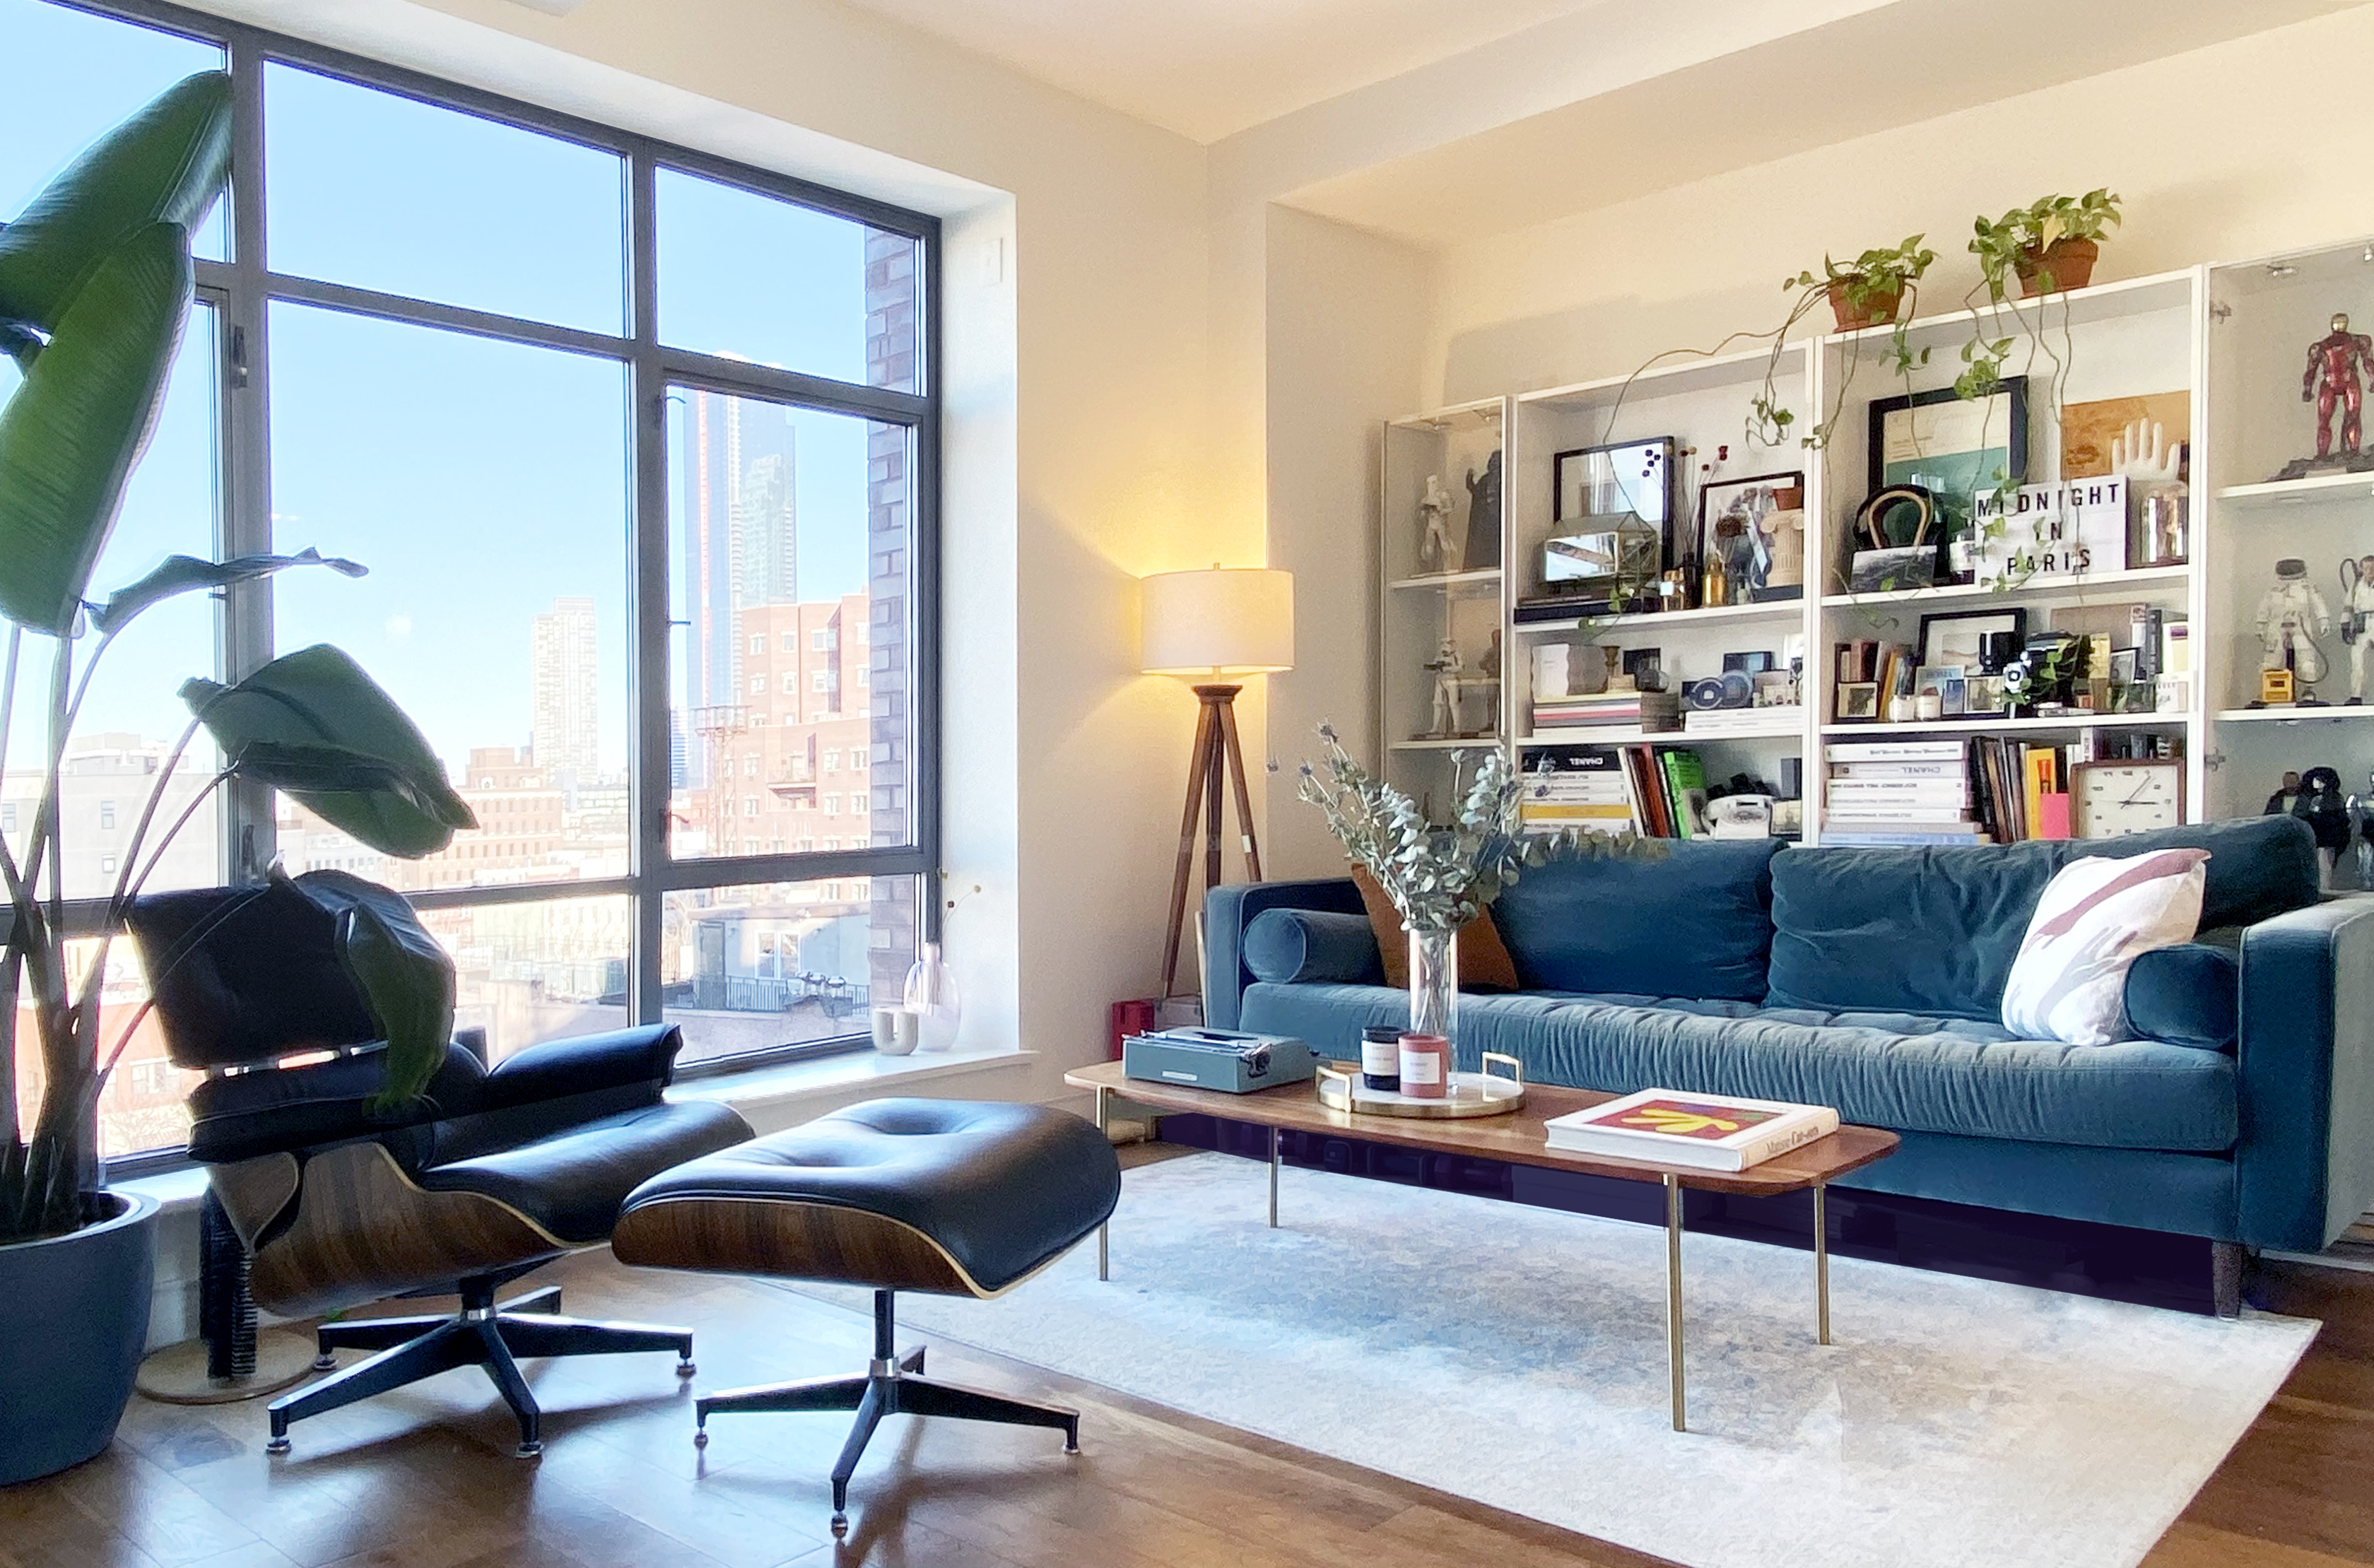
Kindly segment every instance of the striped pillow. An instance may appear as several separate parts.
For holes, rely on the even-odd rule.
[[[2075,1045],[2104,1045],[2133,1036],[2123,1008],[2127,971],[2141,953],[2189,942],[2196,933],[2203,906],[2208,850],[2180,848],[2122,859],[2090,857],[2073,860],[2053,878],[2038,904],[2004,989],[2002,1014],[2004,1025],[2027,1039],[2054,1039]]]

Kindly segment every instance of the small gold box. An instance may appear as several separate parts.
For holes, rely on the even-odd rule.
[[[2260,699],[2265,705],[2290,705],[2298,701],[2295,673],[2291,669],[2266,669],[2262,671]]]

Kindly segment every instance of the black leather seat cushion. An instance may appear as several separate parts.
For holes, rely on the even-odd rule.
[[[751,1129],[729,1106],[714,1101],[651,1104],[591,1120],[524,1144],[416,1170],[413,1178],[426,1190],[470,1192],[490,1198],[516,1211],[561,1241],[582,1246],[606,1239],[629,1196],[651,1176],[748,1139]]]
[[[191,1158],[205,1163],[227,1163],[279,1151],[294,1151],[366,1137],[386,1137],[407,1166],[435,1160],[439,1155],[411,1151],[457,1147],[453,1139],[396,1137],[398,1129],[446,1124],[516,1108],[543,1107],[502,1119],[502,1128],[517,1139],[540,1137],[577,1121],[657,1101],[669,1082],[681,1036],[676,1026],[663,1024],[554,1041],[523,1049],[488,1071],[465,1050],[449,1047],[445,1060],[420,1099],[394,1112],[371,1113],[364,1108],[383,1084],[380,1053],[372,1051],[299,1067],[261,1069],[207,1080],[192,1091]],[[484,1145],[484,1132],[460,1141],[472,1154]]]
[[[704,1198],[831,1204],[881,1215],[918,1230],[941,1246],[983,1290],[1000,1290],[1072,1246],[1109,1218],[1119,1199],[1119,1163],[1104,1135],[1075,1115],[1030,1105],[900,1098],[864,1102],[786,1131],[751,1141],[663,1173],[640,1187],[628,1200],[627,1212],[649,1202]],[[736,1270],[738,1259],[670,1259],[681,1266]]]

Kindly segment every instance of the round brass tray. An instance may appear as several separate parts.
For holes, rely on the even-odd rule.
[[[1522,1107],[1525,1099],[1522,1064],[1514,1058],[1496,1053],[1484,1053],[1482,1072],[1451,1072],[1444,1098],[1422,1098],[1366,1088],[1357,1071],[1320,1063],[1316,1070],[1317,1098],[1326,1108],[1352,1114],[1423,1118],[1461,1118],[1506,1115]],[[1492,1071],[1495,1064],[1506,1064],[1507,1075]]]

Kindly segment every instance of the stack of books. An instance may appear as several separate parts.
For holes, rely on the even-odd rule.
[[[1841,1120],[1834,1108],[1723,1095],[1705,1095],[1652,1088],[1545,1122],[1545,1141],[1552,1148],[1651,1163],[1728,1172],[1743,1171],[1838,1131]]]
[[[1537,698],[1533,706],[1533,724],[1535,731],[1556,728],[1639,728],[1642,716],[1641,692],[1627,689],[1589,695]]]
[[[1556,833],[1570,828],[1613,836],[1635,828],[1630,786],[1621,755],[1616,746],[1558,745],[1528,748],[1523,755],[1523,794],[1519,807],[1522,828],[1528,833]]]
[[[1968,743],[1960,740],[1833,743],[1826,747],[1828,805],[1822,837],[1824,844],[1939,846],[1975,845],[1990,840],[1973,808],[1971,766]]]

